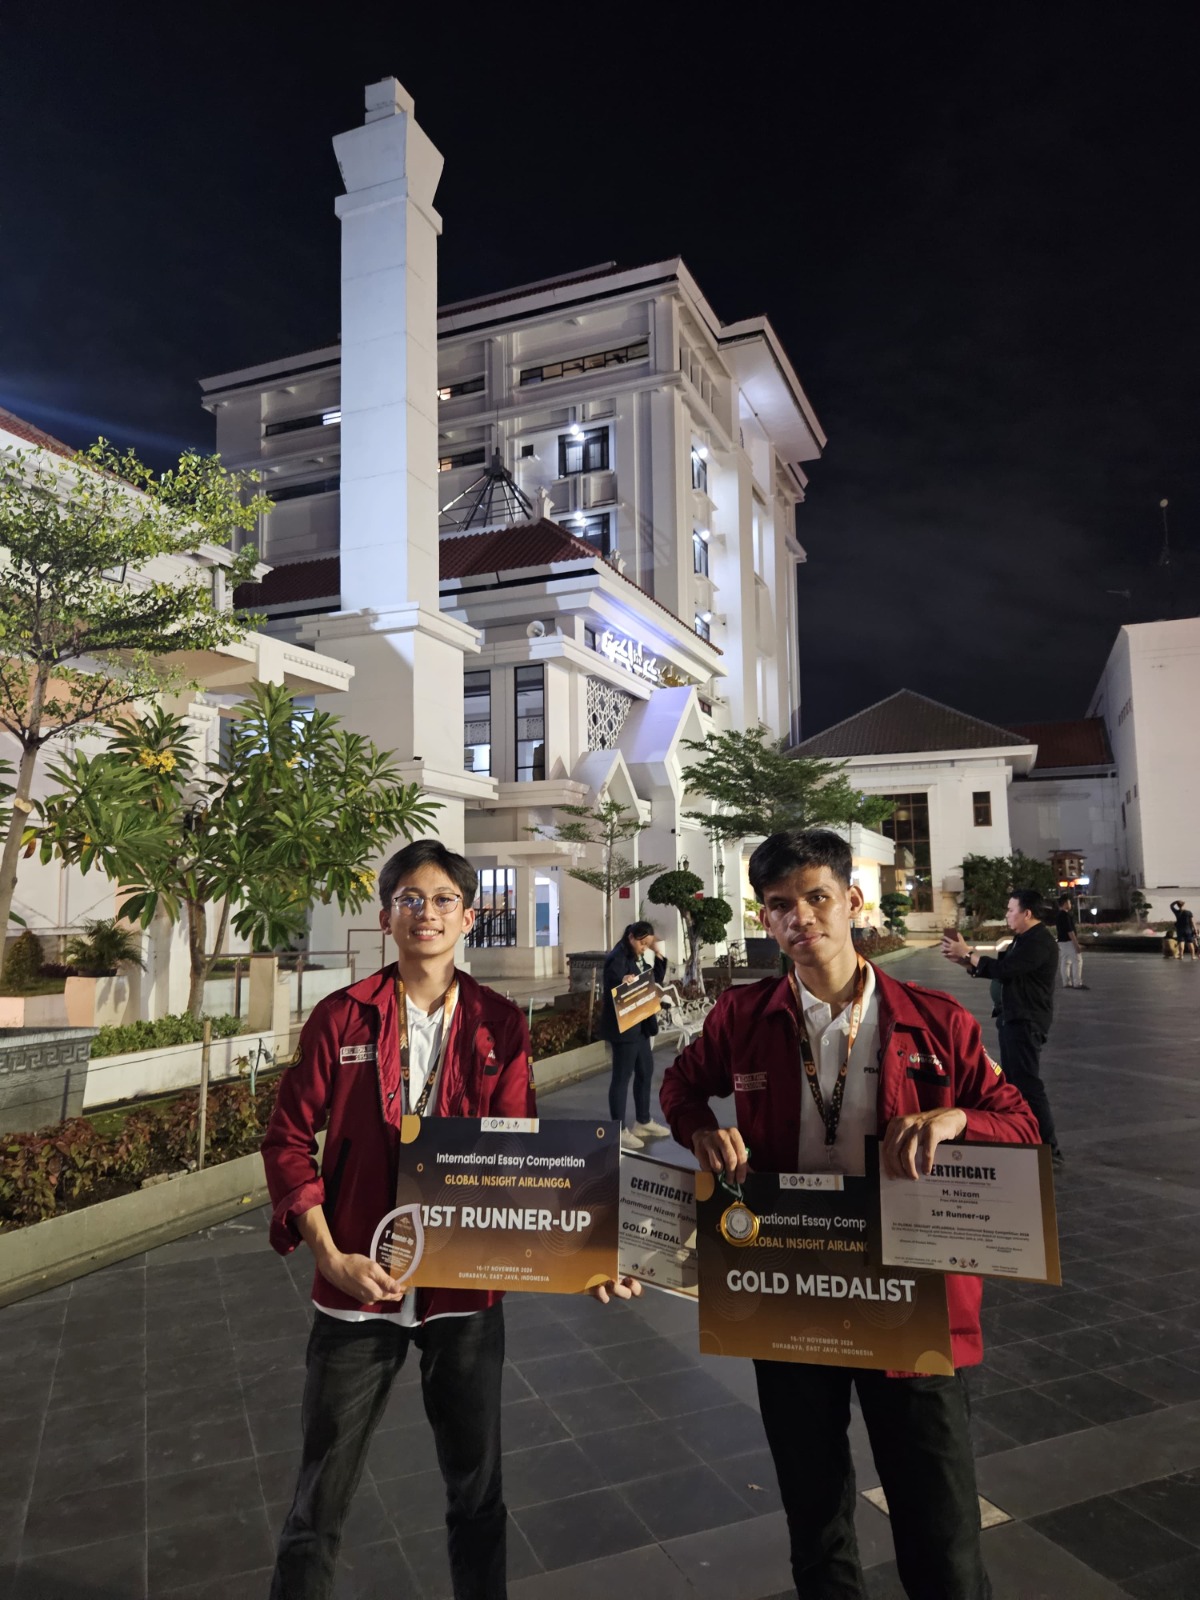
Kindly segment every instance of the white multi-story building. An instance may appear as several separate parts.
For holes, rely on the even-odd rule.
[[[1151,919],[1168,918],[1170,901],[1182,898],[1196,911],[1200,911],[1200,831],[1196,825],[1197,795],[1200,784],[1200,716],[1197,712],[1197,686],[1200,682],[1200,617],[1124,626],[1117,635],[1088,712],[1104,721],[1115,766],[1114,831],[1121,867],[1151,903]]]
[[[260,528],[260,549],[273,572],[243,600],[267,616],[270,631],[337,655],[353,629],[379,632],[413,589],[389,589],[387,539],[374,539],[379,600],[356,579],[363,482],[425,441],[425,419],[404,433],[388,424],[404,404],[435,413],[439,612],[461,666],[410,671],[402,689],[462,730],[462,773],[433,775],[418,723],[387,738],[383,707],[401,670],[380,653],[359,668],[346,716],[396,753],[445,805],[443,836],[464,845],[480,869],[483,913],[471,964],[481,975],[543,977],[561,971],[564,948],[595,948],[601,932],[599,896],[565,874],[580,855],[537,830],[553,828],[556,806],[612,796],[650,824],[636,845],[641,860],[673,867],[683,859],[736,900],[741,875],[735,852],[719,863],[685,812],[685,739],[762,722],[777,736],[795,735],[800,710],[797,510],[825,438],[788,358],[765,317],[723,325],[679,259],[623,272],[612,265],[440,309],[435,367],[412,354],[425,336],[407,289],[408,389],[384,408],[376,392],[389,378],[378,362],[374,380],[360,357],[372,326],[390,318],[384,295],[360,291],[389,260],[400,293],[406,264],[377,237],[364,267],[353,235],[343,232],[343,328],[356,330],[352,383],[344,343],[203,380],[203,403],[215,416],[217,448],[227,465],[259,470],[275,507]],[[386,165],[406,137],[408,170],[428,158],[404,91],[391,80],[371,88],[356,158],[391,118],[404,119],[398,145],[378,143],[372,193],[394,195],[402,166]],[[368,181],[347,160],[344,223]],[[413,502],[392,521],[396,552],[413,539]],[[353,508],[345,497],[351,453],[356,487]],[[422,242],[422,286],[430,281],[429,244]],[[634,890],[626,914],[644,911]],[[338,943],[343,929],[313,934]]]

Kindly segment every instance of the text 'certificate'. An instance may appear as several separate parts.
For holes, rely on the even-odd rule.
[[[888,1265],[1061,1284],[1050,1148],[1041,1146],[942,1143],[936,1149],[931,1173],[916,1180],[889,1178],[879,1165],[881,1260]]]

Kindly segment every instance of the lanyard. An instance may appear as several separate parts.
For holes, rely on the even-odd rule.
[[[832,1147],[836,1141],[851,1054],[862,1021],[867,966],[859,957],[852,1003],[851,1019],[847,1033],[846,1053],[841,1063],[829,1106],[826,1108],[819,1081],[817,1065],[807,1031],[798,983],[794,970],[788,975],[800,1019],[800,1052],[806,1078],[825,1131],[825,1146]]]
[[[411,1114],[423,1116],[429,1101],[432,1089],[441,1069],[447,1052],[451,1023],[458,997],[458,980],[454,978],[446,992],[444,999],[440,1045],[437,1059],[426,1076],[425,1083],[415,1107],[411,1108]],[[400,1062],[405,1109],[409,1107],[410,1063],[406,992],[402,979],[397,975],[396,984],[397,1018]]]

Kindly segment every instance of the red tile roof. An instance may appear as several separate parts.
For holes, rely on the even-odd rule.
[[[0,407],[0,428],[25,440],[29,443],[67,458],[72,458],[75,452],[71,447],[2,407]]]
[[[1107,766],[1114,764],[1103,718],[1091,717],[1066,721],[1013,725],[1013,730],[1029,742],[1038,744],[1038,752],[1033,771],[1076,767]]]
[[[547,518],[532,523],[512,525],[500,529],[441,539],[439,550],[440,580],[457,580],[499,572],[515,572],[562,562],[603,561],[596,549]],[[249,610],[338,597],[340,589],[340,558],[335,555],[275,567],[261,582],[241,585],[235,591],[235,605]],[[611,572],[678,623],[682,620],[632,580],[612,567]],[[707,641],[715,654],[723,654],[718,646]]]

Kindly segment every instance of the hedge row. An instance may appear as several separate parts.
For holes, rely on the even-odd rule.
[[[36,1131],[0,1136],[0,1229],[26,1225],[137,1189],[146,1177],[178,1171],[194,1163],[198,1152],[199,1091],[185,1094],[165,1105],[144,1107],[131,1111],[118,1132],[106,1138],[86,1118],[77,1118]],[[206,1163],[216,1164],[257,1150],[274,1105],[278,1080],[274,1078],[252,1091],[246,1081],[222,1084],[210,1088],[207,1114]]]
[[[92,1043],[90,1054],[92,1059],[139,1051],[198,1042],[202,1040],[204,1019],[184,1013],[168,1015],[153,1021],[139,1020],[129,1024],[101,1027]],[[241,1032],[244,1023],[231,1015],[208,1018],[212,1025],[212,1038],[217,1039],[232,1037]]]

